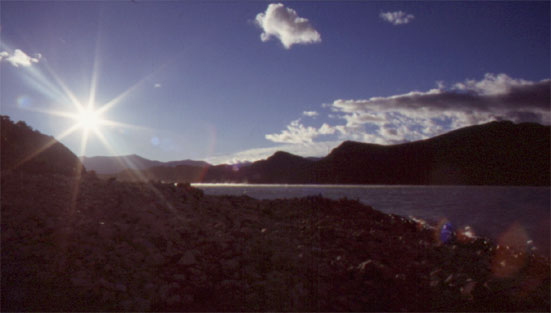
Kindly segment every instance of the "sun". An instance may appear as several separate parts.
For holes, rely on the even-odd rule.
[[[100,125],[103,121],[98,110],[95,110],[91,107],[87,108],[83,108],[78,111],[80,111],[76,117],[76,120],[80,128],[87,130],[93,130],[97,131]]]

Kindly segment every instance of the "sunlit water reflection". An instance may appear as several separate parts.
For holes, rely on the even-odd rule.
[[[458,229],[469,225],[473,232],[480,236],[485,236],[498,241],[514,229],[524,231],[532,242],[528,243],[528,250],[535,246],[541,254],[550,255],[550,229],[551,187],[509,187],[487,186],[355,186],[333,185],[270,185],[220,184],[194,184],[194,186],[200,188],[210,195],[246,195],[259,199],[290,198],[321,194],[325,197],[336,199],[343,198],[356,199],[381,211],[406,216],[412,216],[430,221],[434,223],[446,219]]]

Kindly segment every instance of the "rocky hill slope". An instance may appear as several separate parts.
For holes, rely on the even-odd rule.
[[[426,140],[390,146],[345,142],[331,152],[327,157],[316,163],[312,170],[313,180],[317,182],[381,184],[410,184],[433,185],[445,184],[468,185],[550,185],[551,157],[551,127],[528,123],[516,124],[504,121],[463,128]]]
[[[72,176],[76,174],[82,170],[82,164],[76,155],[63,145],[50,136],[45,135],[33,129],[22,121],[15,123],[7,116],[1,116],[0,137],[1,168],[2,172],[11,171],[20,171],[30,173],[53,173]]]
[[[474,238],[460,231],[450,238],[443,238],[440,227],[376,211],[355,201],[345,200],[335,201],[317,197],[288,200],[257,200],[247,197],[223,197],[205,196],[201,191],[185,185],[134,183],[102,180],[88,174],[79,179],[60,175],[32,175],[23,173],[2,175],[1,186],[2,208],[1,233],[2,255],[1,311],[137,311],[483,311],[549,311],[550,276],[548,260],[532,254],[524,245],[497,245],[483,238]]]

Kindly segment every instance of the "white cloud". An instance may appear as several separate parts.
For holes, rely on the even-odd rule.
[[[276,143],[299,144],[309,144],[313,143],[313,139],[320,136],[334,134],[336,129],[325,123],[319,128],[320,129],[311,126],[305,127],[300,121],[300,119],[291,122],[287,127],[288,128],[277,134],[269,134],[265,135],[266,139]]]
[[[319,115],[318,112],[314,111],[304,111],[303,114],[305,116],[311,117],[315,117]]]
[[[310,23],[308,19],[298,16],[297,12],[290,8],[286,8],[282,3],[270,3],[265,12],[257,14],[255,20],[257,25],[262,28],[261,40],[264,42],[268,41],[272,36],[278,38],[286,49],[290,49],[293,44],[308,44],[321,42],[321,36]]]
[[[397,11],[393,12],[381,12],[379,16],[384,20],[394,25],[398,25],[407,24],[411,22],[415,17],[411,14],[408,14],[402,11]]]
[[[300,118],[299,120],[295,120],[290,123],[285,130],[278,134],[269,134],[265,135],[265,138],[271,141],[278,143],[290,143],[297,144],[312,143],[313,138],[318,135],[317,129],[313,127],[306,127],[300,123]]]
[[[505,74],[496,75],[488,73],[479,81],[471,79],[461,83],[454,84],[452,89],[446,91],[442,82],[438,83],[438,88],[424,92],[412,91],[405,94],[356,100],[335,100],[331,107],[332,111],[341,113],[340,117],[346,121],[346,125],[336,126],[342,138],[360,138],[362,134],[371,134],[370,139],[377,143],[395,143],[428,138],[456,128],[488,122],[494,120],[511,120],[515,122],[537,122],[545,124],[551,124],[550,96],[551,80],[547,79],[537,82],[520,79],[514,79]]]
[[[511,78],[505,74],[486,74],[481,81],[467,80],[463,83],[457,83],[452,90],[438,89],[432,89],[425,92],[413,91],[405,94],[359,100],[335,100],[332,105],[332,110],[348,114],[342,117],[348,120],[359,116],[368,115],[376,117],[380,117],[381,112],[391,112],[395,111],[406,112],[411,116],[439,115],[446,113],[463,113],[468,115],[472,118],[481,118],[487,121],[487,117],[498,118],[505,118],[515,112],[531,112],[539,116],[540,122],[549,123],[551,119],[549,111],[550,91],[551,81],[547,79],[537,82]]]
[[[326,123],[324,123],[318,130],[318,134],[323,135],[327,135],[334,134],[336,131],[337,130],[333,127],[332,127]]]
[[[26,67],[30,66],[34,63],[38,63],[42,56],[42,55],[38,53],[34,55],[34,57],[29,56],[20,49],[15,49],[13,54],[10,55],[7,51],[0,52],[0,61],[7,61],[15,67],[19,67],[20,65]]]
[[[468,91],[480,95],[497,95],[506,93],[511,91],[512,88],[530,85],[534,83],[523,79],[514,79],[503,73],[497,75],[490,73],[486,73],[483,80],[477,81],[473,79],[469,79],[462,83],[457,83],[454,85],[454,89]]]
[[[154,88],[159,88],[163,86],[159,83],[155,83],[154,86]]]
[[[320,128],[304,125],[299,120],[293,121],[282,133],[266,135],[266,139],[276,142],[299,144],[316,144],[315,139],[323,135],[334,135],[340,140],[353,140],[381,144],[393,144],[429,138],[457,128],[489,122],[495,120],[511,120],[515,122],[536,122],[544,124],[551,124],[551,95],[551,79],[545,79],[538,82],[512,78],[505,74],[492,74],[488,73],[480,80],[468,79],[461,83],[451,84],[452,88],[446,90],[444,82],[437,82],[438,87],[427,91],[416,91],[385,97],[374,97],[367,99],[337,99],[331,104],[321,106],[332,110],[333,125],[323,124]]]

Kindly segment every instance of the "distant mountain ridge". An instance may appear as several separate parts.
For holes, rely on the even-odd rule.
[[[88,157],[84,156],[80,158],[87,170],[92,170],[99,174],[115,174],[123,171],[127,169],[139,170],[143,170],[154,167],[160,166],[173,167],[181,165],[185,165],[201,167],[208,166],[210,165],[206,162],[202,161],[187,160],[164,162],[154,160],[150,160],[134,154],[130,155],[122,156],[102,156]]]
[[[388,146],[348,141],[344,142],[322,158],[306,158],[280,151],[266,159],[247,164],[233,165],[211,165],[205,162],[188,160],[168,162],[152,161],[138,156],[82,158],[82,162],[70,150],[50,136],[44,135],[22,122],[13,123],[7,116],[2,116],[1,141],[1,171],[25,171],[35,173],[54,173],[69,175],[79,174],[83,163],[87,170],[95,170],[98,174],[115,173],[110,175],[122,180],[140,181],[147,180],[159,180],[169,182],[230,182],[304,184],[393,184],[416,185],[518,185],[551,186],[551,127],[532,123],[515,124],[507,121],[494,122],[458,129],[430,139]]]
[[[462,128],[430,139],[388,146],[347,141],[334,149],[325,157],[320,159],[305,158],[280,151],[268,158],[237,169],[229,165],[208,166],[200,168],[191,166],[176,167],[169,171],[156,167],[132,174],[128,171],[118,178],[140,177],[168,181],[276,183],[349,184],[389,184],[424,185],[550,185],[551,160],[550,155],[550,127],[532,123],[515,124],[506,120]]]

